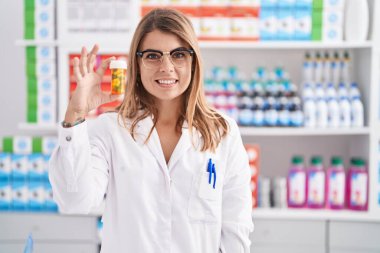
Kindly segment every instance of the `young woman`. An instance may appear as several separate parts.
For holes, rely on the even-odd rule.
[[[88,213],[102,203],[106,194],[105,203],[102,249],[103,253],[127,252],[136,253],[246,253],[250,251],[249,235],[253,228],[251,213],[250,171],[247,156],[236,123],[231,119],[218,113],[206,104],[203,87],[203,66],[195,33],[189,20],[181,12],[165,9],[155,9],[142,18],[135,32],[129,52],[127,82],[125,96],[118,112],[104,114],[90,122],[83,119],[89,110],[116,98],[101,92],[100,87],[101,79],[112,58],[106,60],[98,70],[94,73],[94,61],[99,48],[95,45],[89,54],[83,47],[80,59],[74,59],[74,71],[77,87],[69,102],[65,118],[59,130],[59,144],[51,158],[49,176],[53,187],[54,197],[61,211],[65,213]]]

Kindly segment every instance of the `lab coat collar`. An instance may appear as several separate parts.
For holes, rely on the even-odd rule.
[[[185,155],[192,145],[192,141],[189,133],[187,120],[182,125],[182,133],[180,138],[167,165],[166,162],[157,131],[154,128],[150,137],[146,144],[151,153],[153,154],[159,164],[161,168],[165,169],[165,170],[173,168],[177,161],[184,155]],[[153,125],[153,116],[148,116],[138,122],[135,131],[135,136],[136,140],[140,145],[144,145],[145,142]],[[198,138],[194,138],[193,142],[196,144],[199,140]],[[194,131],[194,137],[198,136],[197,131]]]

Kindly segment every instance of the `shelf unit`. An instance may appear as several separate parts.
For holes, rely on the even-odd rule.
[[[269,157],[263,157],[261,173],[264,174],[273,167],[276,161],[272,161],[271,156],[282,162],[273,169],[273,174],[286,175],[291,152],[295,153],[302,152],[306,147],[308,155],[317,152],[327,153],[335,148],[342,149],[340,153],[346,160],[353,155],[363,156],[367,159],[370,175],[370,192],[369,211],[364,213],[344,211],[316,211],[308,209],[301,210],[285,209],[261,210],[257,209],[253,210],[253,216],[259,219],[281,217],[287,219],[344,219],[363,220],[372,219],[380,221],[380,204],[378,200],[380,194],[379,173],[378,169],[380,157],[378,148],[380,136],[379,130],[380,122],[379,102],[380,98],[379,90],[380,82],[380,40],[379,36],[380,18],[374,13],[380,13],[380,3],[374,0],[370,0],[372,25],[371,40],[363,42],[346,42],[336,43],[314,42],[295,42],[291,41],[277,42],[199,41],[206,68],[223,63],[237,66],[246,72],[252,71],[258,64],[271,67],[277,64],[286,64],[288,70],[296,83],[300,83],[300,72],[301,64],[305,51],[326,50],[349,50],[353,56],[355,70],[353,74],[360,86],[365,104],[366,118],[365,127],[354,129],[318,129],[296,128],[265,128],[241,127],[240,129],[244,142],[263,142],[263,152],[269,153]],[[68,100],[69,70],[68,57],[69,53],[78,53],[82,45],[90,47],[97,41],[100,46],[100,53],[127,52],[129,47],[129,40],[118,40],[111,42],[106,39],[93,36],[76,37],[72,40],[67,38],[67,34],[64,30],[66,24],[64,20],[66,12],[64,3],[56,1],[61,11],[58,15],[58,23],[62,26],[58,32],[58,39],[49,42],[20,40],[16,41],[17,46],[41,45],[57,47],[58,55],[58,81],[59,85],[58,120],[63,118]],[[53,132],[53,127],[39,126],[33,126],[26,124],[20,124],[20,129]],[[133,14],[133,21],[131,27],[137,24],[140,5],[134,3],[129,11]],[[287,148],[283,145],[290,145],[290,150],[286,150],[285,154],[280,154]],[[122,39],[130,38],[129,34]],[[314,146],[309,142],[316,142]],[[277,147],[282,145],[282,149]]]

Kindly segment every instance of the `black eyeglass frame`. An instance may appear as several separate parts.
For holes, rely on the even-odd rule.
[[[161,59],[160,60],[162,65],[163,57],[165,55],[169,55],[170,61],[172,61],[171,56],[173,53],[178,52],[184,51],[189,53],[192,58],[195,53],[194,50],[183,47],[179,47],[179,48],[172,49],[174,50],[164,52],[159,50],[153,49],[149,49],[142,51],[137,51],[136,54],[138,57],[143,58],[144,53],[150,53],[148,52],[157,53],[161,55]]]

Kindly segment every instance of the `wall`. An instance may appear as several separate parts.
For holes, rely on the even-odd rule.
[[[7,135],[13,135],[23,133],[17,128],[18,122],[24,122],[26,117],[25,99],[26,95],[24,47],[16,46],[15,41],[23,38],[23,0],[2,0],[0,3],[0,56],[0,70],[1,80],[0,85],[1,89],[0,96],[0,137]]]

